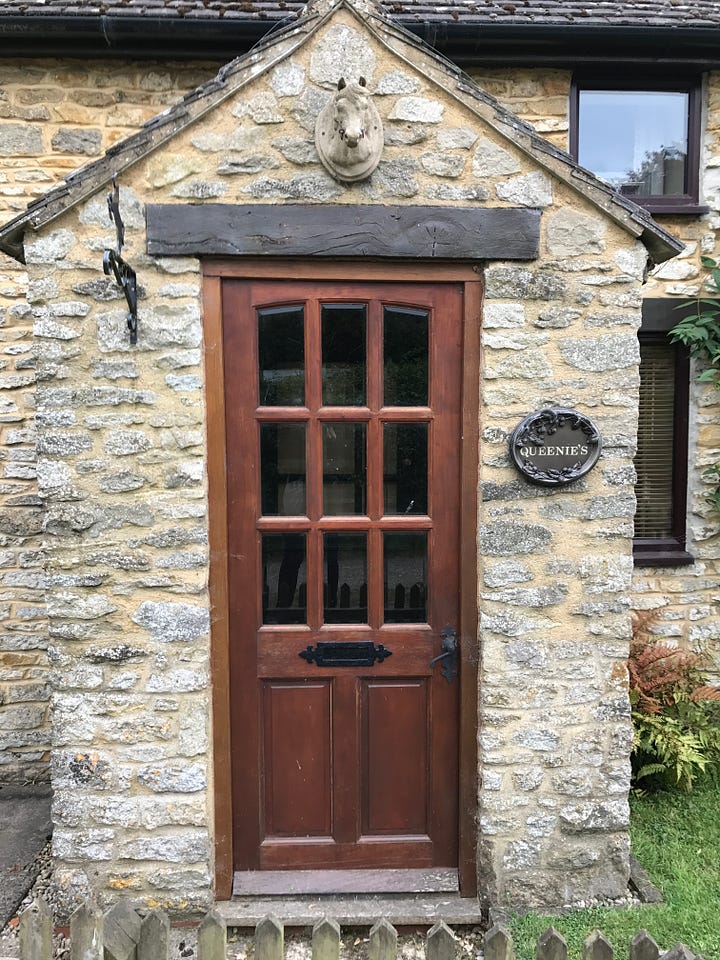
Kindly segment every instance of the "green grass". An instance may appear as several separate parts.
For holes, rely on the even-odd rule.
[[[662,949],[669,949],[680,941],[706,960],[720,960],[720,784],[707,780],[698,784],[691,795],[665,792],[632,801],[631,835],[633,851],[663,895],[666,903],[656,906],[643,906],[630,909],[591,909],[574,911],[561,916],[529,915],[513,918],[512,931],[518,960],[534,960],[536,938],[552,923],[568,941],[570,959],[579,960],[582,955],[582,941],[595,927],[599,928],[612,944],[617,958],[627,958],[630,939],[644,926]]]

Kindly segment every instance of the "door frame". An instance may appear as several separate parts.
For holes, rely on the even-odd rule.
[[[463,305],[461,418],[460,563],[459,639],[461,649],[459,739],[458,870],[461,895],[473,897],[477,895],[478,717],[477,503],[480,382],[480,328],[482,295],[481,268],[462,263],[408,262],[374,263],[358,258],[331,261],[236,258],[204,260],[202,293],[205,364],[209,525],[210,656],[212,694],[215,899],[231,899],[233,872],[232,824],[233,813],[230,681],[226,448],[224,370],[222,327],[222,281],[226,279],[305,280],[463,283]]]

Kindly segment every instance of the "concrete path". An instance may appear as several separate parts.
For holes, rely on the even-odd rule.
[[[0,931],[6,925],[33,884],[37,871],[35,861],[51,834],[50,803],[50,789],[47,784],[22,786],[0,784]]]

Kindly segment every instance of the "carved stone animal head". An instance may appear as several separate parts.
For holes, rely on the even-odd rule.
[[[361,76],[357,82],[340,78],[335,94],[318,116],[315,133],[316,145],[321,161],[334,178],[347,182],[353,182],[367,178],[378,165],[382,153],[383,139],[382,122],[368,92],[365,79]]]

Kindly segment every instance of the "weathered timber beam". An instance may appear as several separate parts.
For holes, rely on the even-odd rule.
[[[151,205],[146,208],[148,253],[158,255],[329,257],[409,258],[459,260],[533,260],[538,254],[541,211],[525,208],[473,208],[469,207],[293,204],[281,205],[181,204]]]

